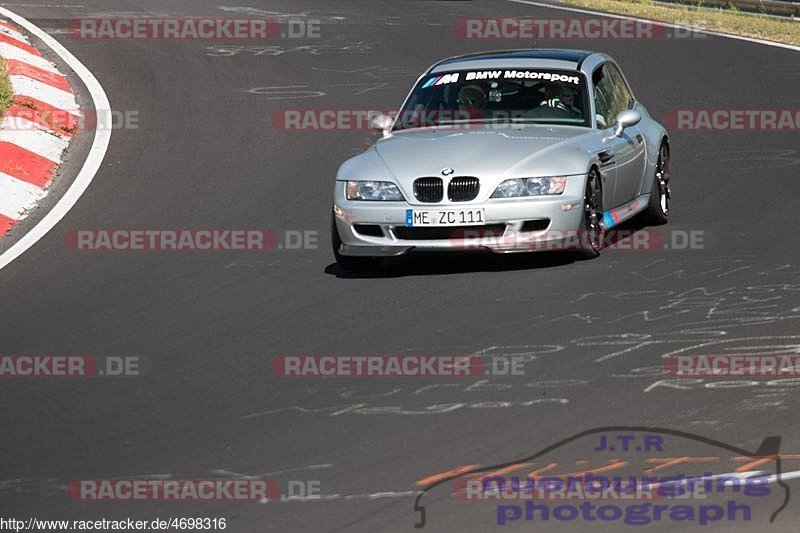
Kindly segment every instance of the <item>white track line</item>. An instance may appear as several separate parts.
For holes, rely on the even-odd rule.
[[[690,478],[687,478],[680,481],[680,486],[687,485],[692,480],[695,484],[707,480],[716,480],[722,478],[736,478],[741,480],[752,479],[763,479],[765,484],[774,484],[779,480],[783,482],[795,479],[800,478],[800,471],[793,471],[782,473],[778,476],[777,474],[766,474],[762,471],[747,471],[745,472],[735,472]],[[658,488],[661,483],[656,483],[649,486],[651,488]]]
[[[800,51],[800,46],[798,46],[760,39],[702,29],[678,24],[663,22],[657,22],[651,19],[646,19],[633,16],[616,14],[591,10],[544,3],[527,0],[506,0],[511,2],[545,8],[599,16],[618,19],[647,22],[653,24],[657,24],[672,28],[690,29],[696,32],[727,38],[770,46],[792,50],[796,51]]]
[[[0,271],[34,245],[60,221],[78,201],[93,180],[105,156],[111,137],[111,128],[97,128],[95,132],[94,138],[87,157],[81,169],[70,187],[51,210],[27,233],[0,256]],[[76,74],[86,86],[91,96],[99,124],[112,124],[111,106],[105,91],[90,70],[80,62],[77,58],[55,39],[29,21],[4,7],[0,7],[0,15],[8,18],[37,37],[56,53]]]
[[[791,472],[782,473],[778,476],[777,474],[772,474],[768,476],[764,476],[766,480],[766,483],[771,484],[776,482],[780,476],[780,481],[786,481],[795,479],[800,478],[800,471],[789,471]]]

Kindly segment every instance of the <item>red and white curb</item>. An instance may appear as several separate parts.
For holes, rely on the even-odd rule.
[[[103,161],[109,145],[112,133],[111,128],[95,128],[92,141],[81,167],[70,185],[57,201],[36,224],[4,251],[0,252],[0,272],[31,248],[60,222],[80,200],[93,181]],[[28,20],[7,8],[0,6],[0,19],[6,19],[36,38],[58,56],[65,66],[69,68],[84,85],[91,101],[87,106],[97,123],[112,124],[112,109],[107,96],[102,86],[91,71],[65,47],[49,34]],[[43,71],[54,70],[51,63],[39,59],[32,59]],[[48,125],[48,116],[34,114],[31,118],[32,122],[41,119]],[[61,123],[50,125],[57,129]],[[37,57],[34,53],[24,57]],[[18,50],[10,53],[20,53]]]
[[[10,227],[26,217],[29,212],[47,193],[47,189],[58,168],[63,154],[77,130],[81,114],[73,90],[65,76],[31,44],[26,36],[14,24],[0,18],[0,55],[6,62],[14,94],[13,102],[0,123],[0,236],[7,232]]]

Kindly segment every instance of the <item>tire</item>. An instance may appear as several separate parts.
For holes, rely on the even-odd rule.
[[[661,144],[656,165],[656,170],[651,188],[650,201],[647,208],[643,213],[644,217],[650,225],[661,225],[667,223],[671,209],[671,188],[670,149],[668,141],[664,139]]]
[[[602,224],[603,212],[602,181],[599,171],[593,167],[588,173],[584,198],[582,224],[581,231],[585,233],[580,240],[582,249],[580,255],[584,258],[593,258],[599,255],[603,245],[605,231]]]
[[[339,266],[348,271],[356,273],[367,273],[379,271],[383,261],[381,257],[363,256],[351,256],[341,255],[339,250],[341,243],[341,239],[336,225],[335,216],[332,214],[331,227],[331,239],[334,257]]]

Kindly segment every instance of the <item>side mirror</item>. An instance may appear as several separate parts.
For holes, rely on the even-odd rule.
[[[625,128],[633,126],[637,124],[641,121],[642,117],[638,111],[632,110],[626,110],[619,113],[616,117],[616,126],[614,134],[617,137],[621,137]]]
[[[383,132],[384,136],[388,135],[389,132],[394,122],[394,120],[391,116],[383,114],[378,114],[373,117],[370,122],[370,126],[372,129],[379,130]]]

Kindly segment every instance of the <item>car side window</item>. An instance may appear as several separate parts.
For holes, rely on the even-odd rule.
[[[628,109],[632,108],[634,104],[634,100],[620,71],[614,64],[608,63],[604,67],[606,75],[611,81],[611,85],[613,89],[613,95],[615,114]]]
[[[594,88],[594,94],[596,114],[596,118],[599,128],[604,129],[612,125],[614,116],[612,109],[612,102],[610,98],[612,92],[609,79],[605,74],[604,65],[602,65],[594,71],[592,79]]]
[[[617,114],[634,106],[634,100],[618,68],[613,63],[604,63],[595,70],[593,76],[593,84],[595,88],[595,101],[598,125],[601,129],[615,124]]]

